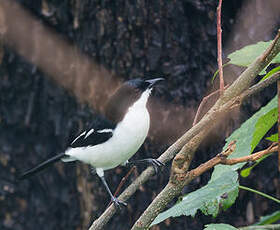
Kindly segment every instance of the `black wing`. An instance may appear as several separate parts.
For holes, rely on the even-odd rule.
[[[91,124],[90,128],[80,134],[79,136],[74,139],[70,145],[70,147],[74,148],[79,147],[83,147],[92,146],[103,143],[109,139],[113,136],[113,131],[115,127],[112,123],[106,120],[101,121],[103,122],[99,122],[93,121],[95,122]]]

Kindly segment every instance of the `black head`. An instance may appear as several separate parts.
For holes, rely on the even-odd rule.
[[[131,87],[139,90],[144,91],[147,89],[151,88],[158,82],[164,80],[164,78],[158,78],[147,80],[145,80],[138,78],[134,79],[128,81],[123,84],[126,85],[129,87]]]
[[[157,78],[148,80],[144,80],[139,78],[131,80],[125,82],[115,93],[110,99],[106,107],[105,116],[111,121],[116,124],[117,123],[122,120],[128,109],[131,105],[139,99],[143,92],[147,90],[147,89],[151,89],[157,82],[164,80],[163,78]]]

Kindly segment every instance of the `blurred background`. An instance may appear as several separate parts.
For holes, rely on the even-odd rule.
[[[63,152],[76,135],[103,111],[106,100],[123,81],[138,77],[144,78],[163,77],[167,80],[154,92],[153,97],[149,102],[152,122],[149,137],[134,158],[157,157],[191,126],[197,108],[202,98],[217,88],[218,82],[211,83],[211,79],[217,68],[216,53],[216,9],[218,1],[210,0],[175,0],[169,1],[125,0],[121,1],[97,0],[0,0],[0,229],[7,230],[46,229],[71,229],[80,230],[87,229],[92,221],[101,215],[110,201],[98,177],[92,174],[89,166],[77,162],[65,164],[61,162],[28,180],[20,182],[15,180],[18,174],[57,153]],[[222,16],[224,63],[229,53],[246,45],[262,40],[270,40],[280,26],[280,7],[276,0],[236,0],[223,2]],[[169,219],[153,229],[202,229],[204,224],[215,222],[224,222],[237,226],[253,223],[261,217],[278,209],[275,204],[256,195],[241,191],[237,201],[231,208],[214,219],[198,213],[195,218],[184,217]],[[246,102],[241,108],[221,123],[220,127],[213,131],[198,151],[191,166],[193,168],[220,152],[226,137],[245,120],[275,95],[276,87],[267,90]],[[106,229],[129,229],[152,200],[158,194],[168,181],[170,164],[168,164],[160,175],[153,177],[137,191],[129,201],[129,206],[116,214],[110,221]],[[280,197],[279,175],[277,171],[277,161],[272,159],[258,166],[243,184],[270,194]],[[129,168],[119,167],[105,173],[111,188],[115,190],[124,175],[128,172]],[[184,189],[184,193],[192,191],[206,184],[211,174],[207,173],[196,179]],[[227,66],[224,71],[226,84],[230,84],[243,69]],[[127,186],[144,168],[138,168],[124,186]],[[215,101],[213,97],[205,106],[204,111]]]

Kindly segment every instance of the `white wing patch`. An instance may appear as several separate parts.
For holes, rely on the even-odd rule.
[[[71,143],[71,145],[78,139],[82,136],[84,136],[86,133],[86,131],[85,131],[82,133],[74,139]]]
[[[114,130],[110,129],[105,129],[101,130],[96,131],[99,133],[103,133],[112,132]]]
[[[94,132],[94,129],[90,129],[92,130],[89,130],[84,138],[85,139]]]

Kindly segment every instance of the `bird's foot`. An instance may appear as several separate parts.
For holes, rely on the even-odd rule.
[[[127,206],[127,203],[116,198],[117,197],[112,197],[112,198],[111,202],[114,203],[115,208],[117,209],[121,209],[121,204],[123,206]]]
[[[156,159],[150,158],[146,158],[148,159],[134,160],[136,161],[125,162],[124,165],[139,164],[143,163],[147,163],[153,166],[155,173],[157,174],[159,169],[161,166],[165,166],[165,164]]]
[[[165,166],[165,164],[156,159],[150,158],[148,159],[146,159],[149,164],[151,164],[154,169],[155,173],[158,174],[159,168],[163,166]]]

